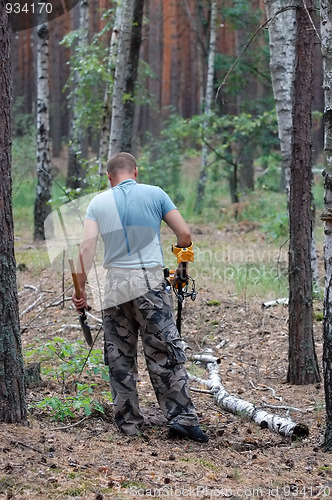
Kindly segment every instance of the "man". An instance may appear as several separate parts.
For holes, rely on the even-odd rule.
[[[112,156],[107,163],[107,175],[112,188],[96,196],[88,206],[84,227],[83,240],[80,249],[85,268],[78,275],[82,298],[78,300],[74,292],[73,301],[77,309],[87,306],[87,298],[85,290],[86,276],[91,267],[96,250],[97,238],[100,232],[104,245],[104,267],[108,270],[103,309],[105,344],[105,362],[109,365],[111,390],[113,399],[116,423],[120,430],[129,435],[137,435],[142,428],[143,418],[140,412],[136,386],[137,376],[137,351],[138,331],[140,331],[147,366],[152,384],[162,411],[169,422],[171,435],[188,438],[200,442],[208,442],[208,437],[199,427],[196,413],[190,397],[187,372],[184,365],[185,359],[181,339],[175,325],[171,296],[171,292],[167,290],[163,273],[163,260],[160,239],[160,226],[163,219],[177,237],[177,244],[173,252],[177,255],[182,252],[186,255],[191,252],[191,236],[188,226],[167,194],[159,187],[136,183],[137,169],[135,158],[128,153],[122,152]],[[175,275],[183,273],[184,264],[180,263]]]

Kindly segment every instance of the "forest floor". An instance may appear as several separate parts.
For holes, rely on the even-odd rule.
[[[281,305],[269,308],[262,307],[262,302],[271,298],[257,295],[236,294],[225,279],[210,277],[201,265],[202,276],[197,276],[197,301],[186,300],[183,313],[183,337],[194,353],[202,353],[208,347],[221,359],[220,372],[224,386],[230,394],[236,395],[270,412],[285,416],[290,407],[289,416],[294,421],[309,426],[309,437],[294,440],[261,428],[243,415],[236,416],[219,407],[209,393],[192,391],[192,395],[202,426],[211,439],[205,444],[170,438],[166,424],[156,402],[141,351],[139,349],[139,393],[146,424],[140,437],[130,438],[119,433],[114,423],[112,404],[104,404],[104,413],[93,412],[89,417],[54,421],[41,409],[28,410],[28,426],[2,425],[0,431],[0,499],[129,499],[134,497],[263,499],[278,498],[332,498],[332,455],[322,452],[325,418],[323,384],[292,386],[286,383],[288,363],[288,308]],[[82,338],[80,330],[65,325],[73,325],[78,318],[68,299],[63,309],[60,305],[47,307],[61,292],[61,275],[49,267],[37,270],[23,258],[36,251],[35,245],[18,238],[19,293],[23,347],[44,345],[55,336],[61,336],[72,342]],[[264,242],[255,230],[243,233],[241,238],[231,231],[217,230],[212,226],[194,226],[192,230],[198,248],[228,248],[228,256],[251,250],[263,249]],[[42,383],[27,390],[28,405],[47,397],[75,394],[73,376],[65,380],[52,380],[44,374],[42,361]],[[322,321],[315,320],[314,324],[317,356],[321,368],[322,350]],[[96,382],[99,391],[108,391],[108,386],[99,374],[89,377],[83,372],[81,382]],[[205,377],[205,367],[188,361],[188,370]],[[41,299],[29,312],[23,312],[41,295]],[[314,309],[321,313],[322,305],[318,300]],[[96,344],[101,350],[102,339],[100,334]],[[214,263],[220,262],[218,255],[213,253]],[[65,279],[65,287],[70,285],[69,274]],[[224,347],[216,348],[225,339]]]

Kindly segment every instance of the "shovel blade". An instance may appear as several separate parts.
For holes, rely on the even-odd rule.
[[[89,347],[91,347],[93,342],[90,328],[88,324],[86,322],[86,316],[84,312],[81,315],[80,313],[79,319],[83,333],[85,339]]]

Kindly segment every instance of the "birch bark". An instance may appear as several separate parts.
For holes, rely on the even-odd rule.
[[[70,133],[68,161],[68,168],[66,184],[68,188],[76,189],[81,187],[82,183],[82,152],[84,132],[84,123],[78,123],[77,114],[77,96],[75,91],[76,87],[79,83],[79,76],[76,71],[73,84],[74,88],[72,94],[71,111],[72,115]],[[88,0],[80,0],[79,7],[79,19],[80,35],[78,43],[81,54],[86,45],[88,44],[88,37],[89,33],[88,29],[89,15],[89,7]]]
[[[110,82],[106,87],[104,96],[103,113],[99,146],[99,153],[98,170],[100,176],[104,175],[105,171],[104,167],[108,157],[110,136],[111,118],[112,94],[112,86],[111,82],[114,81],[114,77],[118,47],[120,30],[121,30],[123,10],[123,1],[120,0],[117,4],[113,29],[110,42],[108,62],[108,72],[110,76]]]
[[[123,126],[124,97],[130,45],[133,14],[134,0],[124,0],[122,21],[120,31],[114,82],[112,104],[112,112],[111,127],[109,147],[109,155],[111,156],[121,150],[121,145]]]
[[[289,198],[290,172],[290,168],[292,156],[291,141],[293,122],[292,115],[294,92],[295,63],[296,57],[295,47],[296,41],[297,26],[295,5],[298,4],[298,0],[293,1],[277,0],[264,0],[267,17],[272,19],[269,25],[270,63],[273,90],[278,122],[278,130],[283,161],[283,183]],[[288,10],[282,10],[288,7]]]
[[[323,68],[324,110],[324,185],[325,189],[324,204],[324,211],[321,217],[324,222],[324,245],[325,279],[324,315],[323,332],[323,363],[326,409],[326,426],[324,444],[325,451],[332,452],[332,90],[332,55],[331,51],[332,41],[332,6],[329,0],[321,0],[321,44],[323,60]]]
[[[47,22],[37,26],[37,183],[36,196],[34,208],[34,240],[45,240],[44,222],[51,209],[49,202],[51,195],[51,179],[50,170],[51,166],[50,157],[50,140],[49,117],[49,68],[48,45],[49,34]]]
[[[281,181],[281,188],[286,190],[288,202],[290,194],[290,170],[292,159],[292,145],[291,141],[293,126],[293,115],[294,87],[296,60],[297,21],[296,12],[296,6],[300,6],[299,0],[264,0],[267,17],[271,19],[268,27],[269,33],[270,55],[270,63],[273,91],[277,115],[278,127],[278,131],[283,162]],[[318,264],[315,239],[314,236],[314,216],[312,222],[311,262],[312,279],[317,291],[319,288]]]
[[[211,19],[209,48],[208,59],[208,66],[206,90],[204,112],[207,116],[211,110],[212,100],[213,95],[214,67],[216,41],[217,19],[217,0],[211,0]],[[197,197],[194,210],[200,213],[202,209],[203,200],[204,196],[207,179],[208,149],[208,145],[203,142],[201,158],[201,165],[200,176],[198,184]],[[207,124],[206,121],[203,125],[203,136],[207,128]]]

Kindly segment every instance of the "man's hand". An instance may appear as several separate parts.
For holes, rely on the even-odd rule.
[[[76,293],[74,290],[72,297],[72,300],[75,306],[78,311],[82,310],[83,308],[88,309],[89,309],[89,307],[87,301],[87,296],[85,290],[86,289],[80,288],[80,290],[81,298],[79,299],[77,298]]]
[[[175,269],[174,274],[175,280],[180,284],[179,289],[182,283],[182,287],[186,285],[188,281],[189,276],[188,273],[188,263],[186,262],[180,262],[177,268]]]

